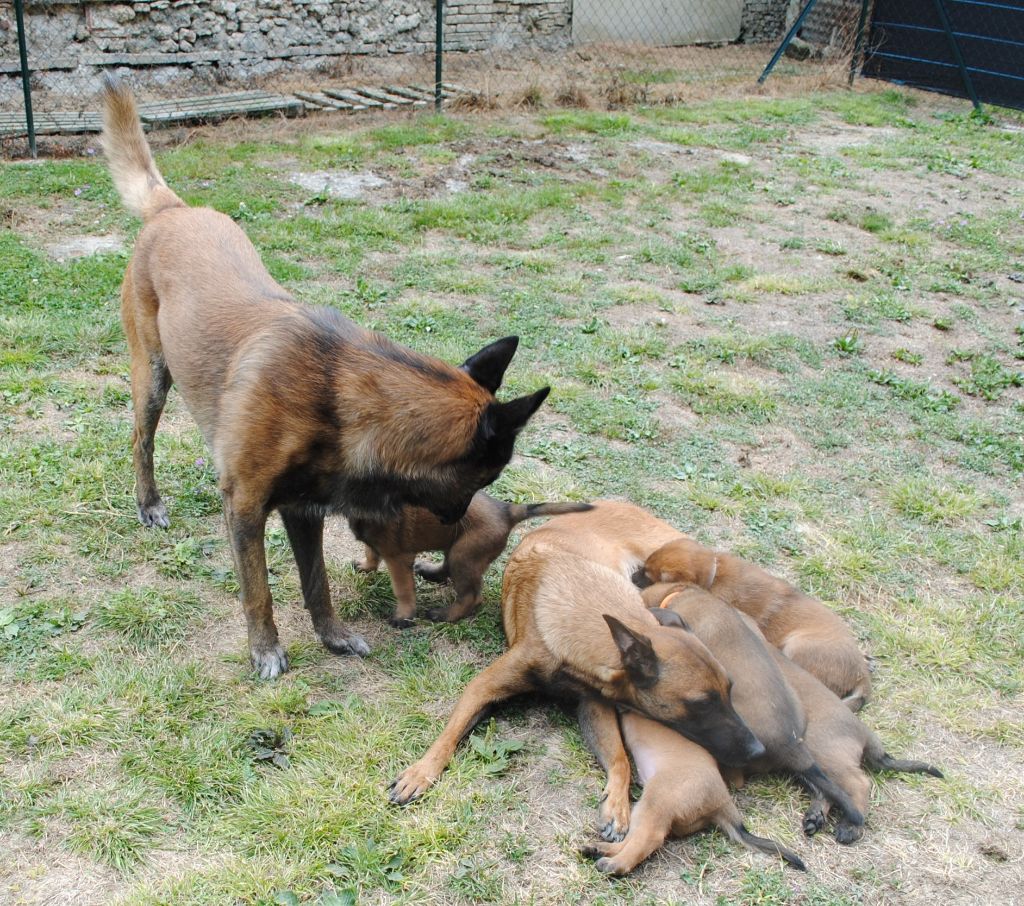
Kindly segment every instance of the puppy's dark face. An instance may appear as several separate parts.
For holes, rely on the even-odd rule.
[[[742,766],[764,754],[764,746],[735,711],[730,700],[731,683],[720,663],[695,635],[685,628],[668,626],[654,628],[646,635],[637,633],[606,615],[606,619],[622,655],[624,668],[632,683],[631,704],[635,709],[668,726],[707,749],[719,762],[731,766]]]

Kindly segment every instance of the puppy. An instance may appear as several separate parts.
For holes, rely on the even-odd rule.
[[[353,533],[366,547],[364,561],[354,563],[355,568],[364,572],[375,572],[382,558],[387,564],[397,605],[390,623],[399,629],[413,626],[416,608],[414,573],[432,582],[442,583],[451,578],[458,598],[450,607],[430,609],[427,616],[434,621],[456,622],[474,613],[480,605],[483,574],[504,549],[512,529],[525,519],[588,511],[592,506],[584,503],[562,503],[508,504],[481,492],[475,494],[464,517],[455,525],[446,525],[425,509],[404,507],[396,519],[388,522],[359,518],[348,519]],[[444,561],[440,565],[415,561],[418,551],[444,551]]]
[[[664,625],[674,625],[691,630],[721,663],[732,681],[732,702],[737,712],[766,749],[764,755],[748,763],[743,771],[750,773],[785,771],[798,777],[815,798],[839,807],[849,826],[862,826],[863,815],[840,785],[823,770],[804,741],[807,719],[799,697],[785,677],[773,655],[774,650],[748,617],[698,586],[686,584],[660,584],[644,589],[642,598]]]
[[[728,553],[710,549],[689,538],[677,538],[654,552],[646,560],[645,571],[650,582],[683,582],[698,585],[753,618],[768,641],[840,696],[851,710],[858,711],[869,699],[871,686],[868,666],[852,633],[842,619],[818,601],[800,592],[797,588],[750,563]]]
[[[845,790],[861,814],[865,814],[869,803],[871,782],[862,765],[878,770],[924,773],[940,778],[944,777],[940,770],[924,762],[895,759],[888,754],[878,737],[834,693],[808,672],[773,648],[773,655],[784,675],[799,697],[807,717],[805,744],[823,770]],[[811,805],[804,817],[804,832],[810,836],[823,828],[829,816],[831,803],[819,797]],[[844,814],[836,824],[835,837],[839,842],[847,844],[855,842],[863,835],[863,823],[850,822]]]
[[[546,529],[559,520],[583,517],[564,516],[527,535],[510,558],[503,579],[502,616],[509,649],[470,682],[440,736],[421,759],[401,773],[391,785],[390,801],[403,805],[420,795],[446,768],[458,743],[494,703],[531,690],[577,698],[599,696],[640,712],[701,743],[725,764],[741,765],[765,751],[734,710],[729,699],[728,679],[719,663],[692,633],[662,627],[644,606],[636,589],[626,578],[604,566],[568,552],[557,543],[558,533]]]
[[[659,848],[669,836],[687,837],[712,823],[733,840],[751,849],[777,855],[799,870],[807,869],[797,854],[775,842],[749,833],[712,756],[700,746],[657,722],[627,711],[621,715],[621,733],[634,760],[643,793],[632,814],[629,830],[621,841],[594,843],[584,848],[581,853],[595,859],[598,870],[615,875],[627,874]],[[581,720],[581,728],[593,749],[603,744],[593,739],[599,725],[608,719],[599,717]],[[614,725],[615,713],[609,704],[590,701],[592,705],[610,712],[615,737],[620,729]]]
[[[458,368],[416,353],[359,327],[333,310],[303,307],[269,276],[250,241],[230,218],[207,208],[189,208],[167,186],[152,160],[130,91],[111,79],[105,89],[102,143],[116,188],[127,208],[144,222],[122,285],[122,319],[130,352],[134,416],[133,449],[139,519],[147,526],[168,526],[168,517],[153,475],[153,438],[170,385],[175,382],[211,450],[218,475],[246,620],[252,664],[261,678],[274,678],[288,667],[274,622],[264,546],[265,524],[270,511],[279,510],[298,565],[305,602],[320,640],[333,652],[367,654],[367,645],[339,622],[330,601],[322,548],[323,521],[328,512],[392,519],[404,505],[423,506],[448,524],[462,518],[475,492],[493,481],[510,459],[515,437],[546,397],[549,387],[504,404],[494,398],[518,342],[511,336],[484,348]]]

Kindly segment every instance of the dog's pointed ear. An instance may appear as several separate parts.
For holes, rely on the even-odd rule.
[[[494,412],[499,434],[515,435],[521,430],[547,397],[550,392],[551,387],[544,387],[532,394],[518,398],[506,403],[497,403]]]
[[[481,386],[493,394],[499,389],[506,371],[517,349],[519,341],[518,336],[508,336],[486,346],[466,360],[460,367]]]
[[[647,608],[662,626],[672,628],[677,628],[689,631],[692,631],[689,625],[679,614],[667,608],[655,607]]]
[[[614,642],[619,650],[624,668],[635,685],[642,688],[654,685],[657,681],[659,670],[658,658],[649,639],[643,635],[632,630],[613,616],[604,613],[603,617],[611,632]]]

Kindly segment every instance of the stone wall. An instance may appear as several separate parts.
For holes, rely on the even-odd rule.
[[[136,83],[158,85],[191,77],[215,81],[239,80],[272,73],[314,68],[354,55],[390,56],[434,51],[434,0],[139,0],[131,2],[27,0],[26,19],[30,65],[36,87],[64,93],[95,89],[101,68],[131,67]],[[452,51],[515,47],[524,44],[543,49],[566,47],[570,39],[571,0],[447,0],[445,44]],[[17,39],[11,0],[0,0],[0,77],[18,73]]]

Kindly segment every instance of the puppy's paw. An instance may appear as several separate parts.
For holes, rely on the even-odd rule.
[[[811,806],[805,813],[803,820],[803,831],[807,837],[813,836],[825,827],[826,821],[826,815],[823,809],[817,806]]]
[[[599,830],[601,838],[610,842],[618,842],[624,838],[629,829],[630,811],[630,804],[627,797],[624,801],[617,801],[617,797],[610,797],[607,793],[599,808],[598,818]]]
[[[602,873],[617,876],[621,876],[628,873],[628,869],[624,866],[620,864],[613,858],[605,857],[597,860],[595,864],[596,869]]]
[[[274,679],[288,670],[288,657],[280,644],[275,644],[264,649],[251,649],[250,654],[253,668],[261,680],[269,680]]]
[[[397,805],[406,805],[421,796],[436,780],[438,775],[422,765],[418,762],[405,770],[389,785],[388,797],[390,802]]]
[[[412,618],[393,616],[388,621],[392,627],[403,630],[411,628],[415,625],[415,620]]]
[[[583,857],[595,860],[602,858],[607,854],[605,845],[598,843],[586,845],[580,848],[579,852]]]
[[[155,503],[146,505],[138,504],[137,511],[138,518],[141,524],[147,527],[169,528],[170,523],[164,503],[158,499]]]
[[[372,573],[376,572],[378,568],[378,564],[372,564],[364,560],[351,560],[350,562],[354,570],[363,573]]]
[[[840,844],[849,845],[854,843],[862,838],[864,831],[863,825],[855,824],[845,820],[840,820],[837,824],[835,830],[835,838]]]

